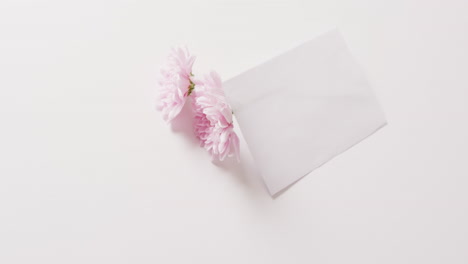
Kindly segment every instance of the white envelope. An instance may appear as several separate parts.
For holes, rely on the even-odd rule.
[[[274,196],[318,167],[362,140],[386,124],[385,116],[361,68],[353,58],[338,30],[333,30],[282,54],[223,83],[227,98],[232,107],[242,133],[250,151],[271,195]]]

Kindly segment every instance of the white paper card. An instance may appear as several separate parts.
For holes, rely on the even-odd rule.
[[[355,62],[338,30],[333,30],[282,54],[223,83],[227,98],[232,107],[242,133],[248,145],[250,151],[271,195],[274,195],[297,181],[321,165],[365,138],[386,124],[385,116],[360,66]]]

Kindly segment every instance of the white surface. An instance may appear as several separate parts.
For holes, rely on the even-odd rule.
[[[369,136],[386,124],[385,116],[366,77],[361,68],[350,53],[344,40],[338,30],[334,29],[323,33],[300,45],[244,72],[226,81],[224,85],[226,96],[231,105],[246,143],[246,147],[251,154],[256,168],[263,179],[270,194],[276,197],[281,192],[317,168]]]
[[[433,1],[357,1],[298,1],[290,0],[260,1],[101,1],[46,1],[2,0],[0,7],[0,263],[278,263],[468,263],[468,139],[468,76],[467,1]],[[184,132],[188,127],[180,120],[172,132],[153,110],[154,79],[157,66],[173,44],[187,43],[198,56],[195,73],[213,68],[227,79],[283,50],[302,42],[323,28],[335,25],[340,28],[353,54],[363,66],[383,106],[389,123],[387,127],[315,171],[275,200],[271,199],[258,179],[243,142],[242,169],[232,165],[214,166],[205,152]]]

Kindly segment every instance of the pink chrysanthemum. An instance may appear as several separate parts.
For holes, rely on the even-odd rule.
[[[223,160],[228,156],[235,156],[239,162],[239,140],[233,129],[232,111],[227,102],[223,91],[220,77],[216,72],[212,72],[201,79],[197,78],[193,81],[195,85],[193,103],[193,110],[195,114],[194,128],[196,136],[200,141],[202,146],[212,155],[213,159]]]
[[[174,48],[168,57],[166,65],[163,66],[160,72],[160,76],[158,80],[159,92],[157,107],[158,110],[162,112],[163,119],[167,122],[171,121],[179,114],[187,99],[187,97],[193,89],[193,84],[190,79],[191,77],[192,67],[195,60],[195,57],[191,55],[186,48],[177,47],[179,48]]]

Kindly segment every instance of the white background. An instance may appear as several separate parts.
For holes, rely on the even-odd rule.
[[[1,0],[0,5],[0,263],[114,263],[468,263],[468,4],[467,0],[319,1],[280,0],[168,1],[41,1]],[[194,74],[214,68],[226,79],[333,26],[340,28],[353,54],[363,66],[387,114],[388,126],[306,177],[277,199],[271,199],[256,173],[245,143],[241,143],[242,163],[212,164],[207,153],[197,145],[191,133],[187,115],[183,114],[171,129],[154,110],[155,75],[170,46],[186,43],[198,57]]]

